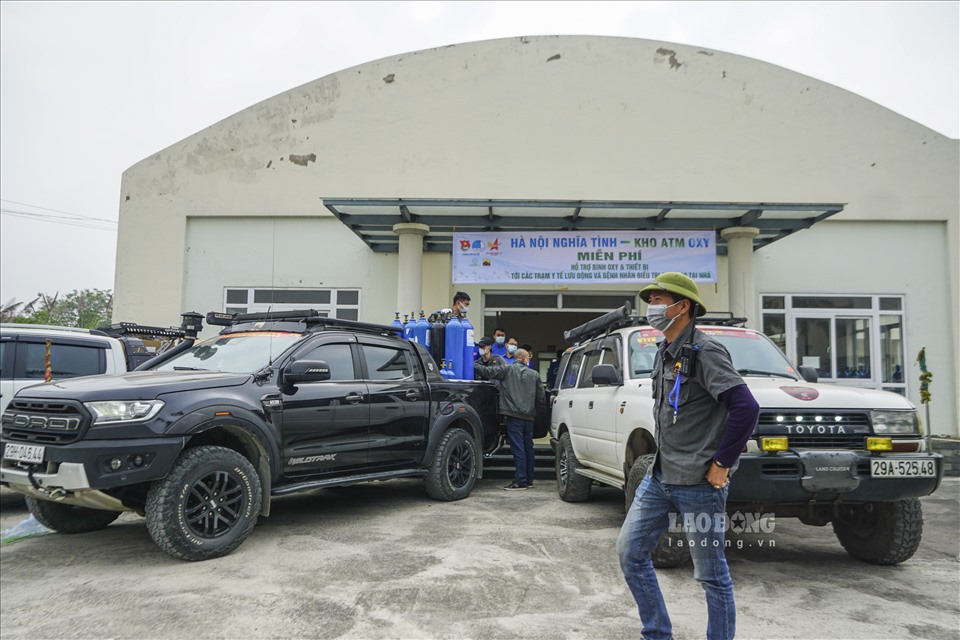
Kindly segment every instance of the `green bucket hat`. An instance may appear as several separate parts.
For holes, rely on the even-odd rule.
[[[639,295],[643,301],[649,303],[649,295],[654,291],[667,291],[692,301],[698,305],[697,317],[702,316],[708,311],[699,296],[698,287],[692,279],[680,273],[674,272],[667,272],[659,275],[653,282],[640,290]]]

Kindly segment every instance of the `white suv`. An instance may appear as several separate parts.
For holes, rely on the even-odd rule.
[[[821,526],[831,522],[839,541],[851,556],[876,564],[896,564],[911,557],[919,544],[923,522],[918,497],[933,493],[942,478],[942,457],[926,453],[916,409],[907,399],[894,393],[815,382],[815,370],[796,370],[766,335],[736,325],[745,323],[728,317],[698,319],[697,328],[724,346],[761,407],[758,426],[741,457],[738,469],[731,479],[727,508],[801,519],[803,523]],[[594,481],[624,489],[627,509],[656,452],[651,374],[662,334],[631,314],[629,305],[566,333],[568,341],[581,341],[561,362],[551,414],[551,442],[556,452],[556,475],[560,497],[569,502],[587,501]],[[654,558],[660,566],[675,566],[685,559],[666,536]]]
[[[126,372],[127,368],[124,349],[120,341],[101,332],[69,327],[23,324],[0,324],[0,414],[16,393],[24,387],[44,382],[49,371],[52,380],[81,376]],[[47,360],[47,340],[50,344],[49,366]]]

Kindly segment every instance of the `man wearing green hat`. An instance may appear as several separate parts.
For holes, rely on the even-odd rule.
[[[639,292],[642,300],[648,303],[647,321],[664,334],[652,374],[657,448],[655,462],[639,486],[616,543],[621,567],[636,601],[643,624],[642,637],[651,639],[672,638],[672,626],[650,557],[668,526],[668,513],[677,512],[694,565],[694,575],[705,591],[708,611],[707,639],[734,638],[736,615],[732,582],[724,554],[724,530],[727,487],[743,447],[756,427],[760,407],[732,363],[726,348],[694,327],[694,318],[707,312],[696,284],[682,273],[663,273]]]

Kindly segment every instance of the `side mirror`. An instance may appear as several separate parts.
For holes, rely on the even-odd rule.
[[[812,367],[806,367],[802,366],[797,369],[803,379],[807,382],[813,383],[817,382],[819,377],[816,369]]]
[[[595,366],[592,371],[591,378],[595,385],[617,385],[621,384],[620,377],[615,367],[610,364],[601,364]]]
[[[294,362],[287,367],[283,374],[283,379],[286,384],[293,385],[300,383],[318,382],[330,380],[331,376],[329,367],[325,361],[319,361],[303,360]]]

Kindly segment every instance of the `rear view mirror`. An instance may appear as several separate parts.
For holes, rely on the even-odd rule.
[[[797,368],[799,372],[804,381],[813,383],[817,382],[819,377],[816,369],[812,367],[806,367],[802,366]]]
[[[610,364],[601,364],[595,366],[592,371],[591,378],[595,385],[617,385],[621,384],[620,377],[615,367]]]
[[[325,381],[330,380],[331,376],[329,367],[325,361],[319,361],[304,360],[294,362],[286,368],[283,375],[283,379],[288,384],[292,384]]]

